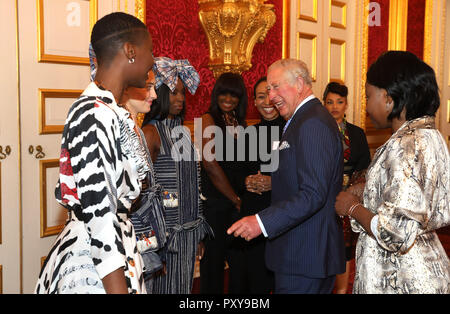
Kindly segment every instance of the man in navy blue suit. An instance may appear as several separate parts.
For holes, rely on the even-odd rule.
[[[272,199],[271,206],[252,216],[245,217],[233,224],[226,232],[244,238],[248,241],[263,233],[268,239],[266,247],[266,264],[275,274],[275,293],[332,293],[336,274],[345,272],[344,244],[342,227],[335,212],[335,199],[342,187],[343,169],[343,159],[342,144],[337,125],[334,119],[313,94],[309,72],[305,64],[301,61],[293,59],[283,59],[277,61],[268,68],[267,81],[270,101],[274,104],[287,122],[278,147],[279,157],[279,167],[272,175]]]

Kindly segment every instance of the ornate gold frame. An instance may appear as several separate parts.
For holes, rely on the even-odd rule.
[[[64,129],[64,125],[47,125],[45,115],[46,110],[45,101],[48,98],[78,98],[83,91],[84,90],[76,90],[54,89],[39,89],[38,93],[39,103],[39,134],[55,134],[62,133],[63,129]]]
[[[282,58],[289,58],[289,45],[290,39],[289,41],[290,31],[289,29],[290,25],[290,1],[288,0],[283,0],[282,21]]]
[[[358,34],[362,34],[362,44],[361,67],[360,71],[362,73],[360,81],[360,88],[361,92],[360,95],[360,106],[359,110],[360,118],[360,126],[364,131],[366,128],[366,97],[365,92],[366,76],[368,69],[368,50],[369,30],[368,21],[369,11],[368,13],[369,0],[364,0],[363,6],[363,22],[358,30]],[[360,69],[355,69],[356,74]]]
[[[47,160],[39,160],[40,178],[40,221],[41,219],[40,237],[42,238],[58,234],[63,228],[65,224],[54,226],[47,226],[47,198],[46,194],[47,190],[46,186],[47,182],[47,174],[46,172],[48,168],[59,168],[59,159],[49,159]]]
[[[407,40],[407,28],[408,6],[408,0],[390,0],[389,7],[389,31],[388,46],[388,50],[406,50]]]
[[[38,62],[44,62],[59,63],[68,64],[89,65],[89,58],[87,57],[67,56],[47,54],[45,53],[44,40],[44,11],[43,0],[37,0],[37,13],[38,47]],[[98,0],[86,0],[90,2],[89,14],[90,28],[91,30],[98,18]]]

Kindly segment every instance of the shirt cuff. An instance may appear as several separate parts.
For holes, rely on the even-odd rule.
[[[372,233],[378,242],[379,242],[378,233],[377,228],[379,215],[375,215],[371,220],[370,224],[370,228],[372,232]]]
[[[258,214],[254,215],[256,216],[257,221],[264,236],[267,238],[268,236],[263,224]]]

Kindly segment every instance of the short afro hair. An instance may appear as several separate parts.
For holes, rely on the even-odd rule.
[[[139,44],[145,37],[142,35],[148,35],[148,31],[145,24],[137,18],[132,15],[121,12],[115,12],[104,16],[96,22],[92,30],[91,37],[91,43],[97,58],[97,62],[99,66],[103,64],[108,65],[112,60],[124,43],[129,42],[135,44]]]

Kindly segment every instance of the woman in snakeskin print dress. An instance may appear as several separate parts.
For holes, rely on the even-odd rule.
[[[366,176],[366,182],[361,199],[349,192],[342,192],[337,196],[336,210],[339,215],[351,216],[353,231],[360,233],[356,249],[356,270],[353,293],[388,293],[397,294],[450,293],[450,264],[449,259],[435,231],[435,230],[450,224],[450,158],[448,149],[442,136],[436,128],[434,115],[441,103],[434,70],[410,52],[390,51],[380,56],[368,71],[366,88],[367,104],[367,111],[377,128],[392,128],[393,134],[387,142],[377,149]],[[356,194],[357,188],[351,190]]]

